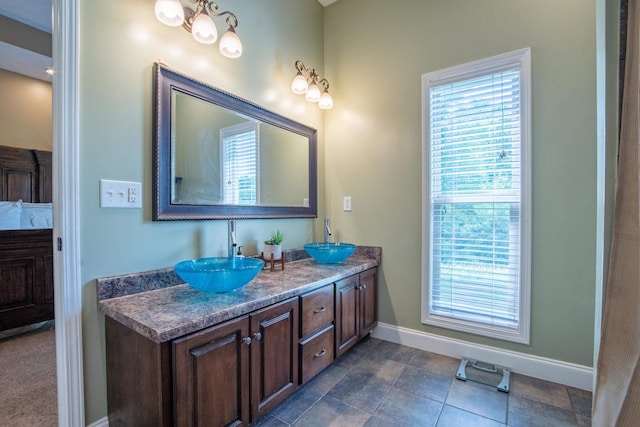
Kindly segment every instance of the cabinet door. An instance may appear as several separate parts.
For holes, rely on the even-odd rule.
[[[359,296],[360,298],[360,339],[371,331],[377,324],[377,268],[372,268],[360,274]]]
[[[336,337],[336,357],[341,355],[357,342],[359,338],[359,303],[358,296],[359,276],[355,275],[336,282],[336,329],[335,333]]]
[[[28,230],[6,231],[2,232],[0,255],[0,330],[11,329],[44,321],[54,319],[53,288],[53,270],[52,231],[46,230]]]
[[[251,345],[251,416],[253,421],[280,402],[297,388],[298,382],[298,359],[297,355],[298,337],[298,298],[293,298],[251,314],[251,337],[253,341]]]
[[[175,394],[174,398],[175,422],[177,426],[245,426],[249,424],[249,346],[244,342],[249,333],[249,324],[247,316],[239,318],[184,337],[173,342],[174,362],[173,377]]]

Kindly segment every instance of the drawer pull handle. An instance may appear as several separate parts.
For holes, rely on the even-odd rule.
[[[315,314],[321,313],[326,311],[326,307],[324,306],[323,306],[318,309],[316,309],[312,312]]]
[[[323,348],[322,350],[315,354],[314,353],[314,358],[321,357],[325,355],[326,355],[326,349]]]

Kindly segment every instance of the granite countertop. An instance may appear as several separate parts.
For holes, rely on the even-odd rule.
[[[162,343],[302,294],[376,266],[380,263],[380,248],[367,247],[357,250],[353,256],[339,264],[321,264],[310,258],[285,263],[284,271],[278,268],[274,271],[264,270],[253,280],[243,287],[226,293],[206,293],[184,284],[175,274],[172,268],[144,273],[98,279],[98,306],[103,313],[157,343]]]

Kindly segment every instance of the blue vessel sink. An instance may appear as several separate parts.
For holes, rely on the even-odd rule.
[[[181,279],[194,288],[207,292],[227,292],[241,287],[252,281],[262,269],[265,263],[261,260],[256,258],[239,257],[237,258],[226,257],[214,257],[210,258],[204,258],[179,262],[174,266],[174,270]]]
[[[356,247],[354,244],[346,243],[330,243],[319,242],[315,243],[308,243],[304,245],[304,248],[307,253],[318,262],[328,264],[341,262],[350,256],[355,252]]]

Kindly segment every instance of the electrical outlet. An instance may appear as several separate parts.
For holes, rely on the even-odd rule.
[[[309,199],[307,198],[303,198],[303,207],[309,207]]]
[[[129,186],[128,189],[128,202],[134,204],[137,202],[138,198],[138,192],[136,186]]]
[[[351,196],[345,196],[343,199],[343,210],[349,212],[347,211],[352,211],[352,200]]]
[[[119,181],[100,179],[100,207],[141,208],[141,183],[137,182]]]

